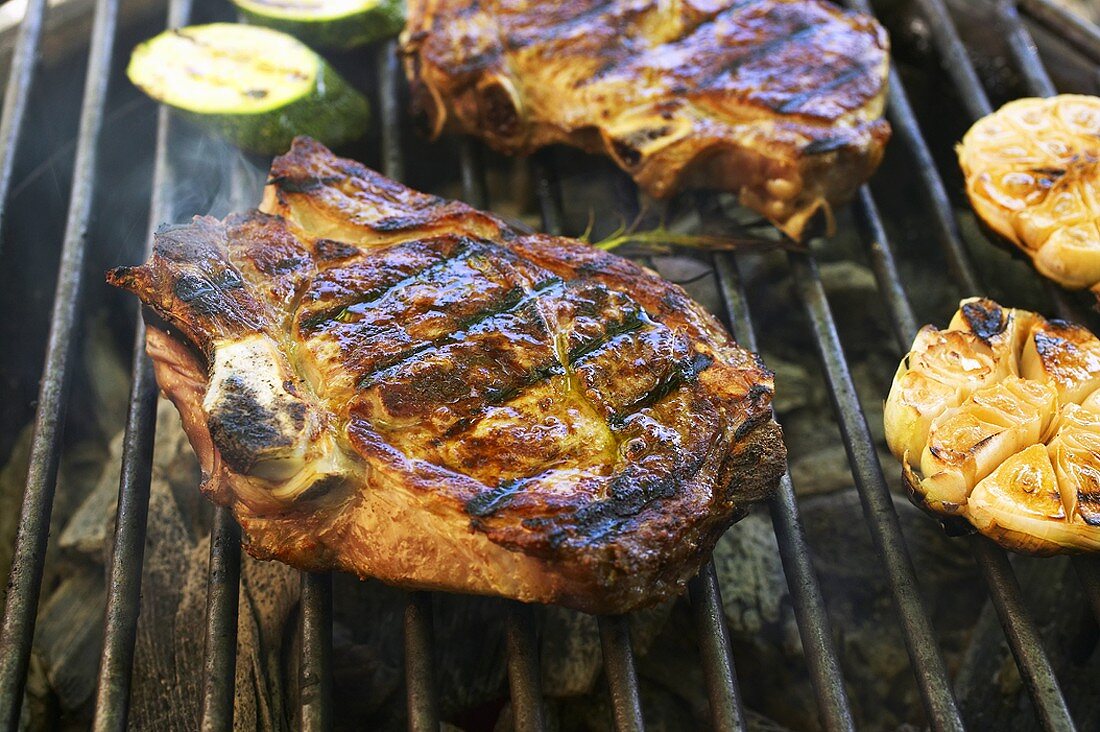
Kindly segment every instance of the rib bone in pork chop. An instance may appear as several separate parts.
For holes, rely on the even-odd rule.
[[[769,495],[783,469],[785,454],[771,408],[772,378],[756,356],[738,347],[684,291],[630,262],[571,239],[523,233],[467,205],[412,191],[305,138],[274,163],[261,209],[219,220],[204,217],[159,232],[150,262],[110,272],[109,282],[136,293],[151,310],[148,343],[161,387],[175,403],[205,472],[204,492],[217,503],[233,507],[250,553],[310,570],[341,569],[400,585],[502,595],[528,601],[556,602],[591,612],[622,612],[675,593],[698,568],[719,536],[751,503]]]
[[[565,143],[609,156],[653,196],[666,197],[688,187],[738,192],[741,202],[761,213],[796,240],[820,211],[831,226],[831,207],[848,200],[878,165],[890,129],[882,116],[889,65],[888,40],[883,28],[870,16],[842,10],[823,0],[680,0],[574,0],[552,3],[517,0],[410,0],[408,21],[401,41],[415,107],[425,115],[433,136],[447,130],[476,135],[503,153],[523,154],[552,143]]]

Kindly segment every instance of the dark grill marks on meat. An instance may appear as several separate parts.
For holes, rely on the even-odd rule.
[[[607,444],[594,452],[604,454],[630,415],[657,402],[709,364],[709,357],[690,354],[688,342],[652,319],[629,296],[584,280],[562,281],[551,272],[491,242],[463,237],[444,237],[436,240],[405,242],[370,258],[370,274],[364,274],[364,261],[327,269],[318,279],[347,283],[346,297],[307,296],[312,314],[297,317],[304,347],[314,354],[315,369],[331,372],[334,358],[346,372],[355,389],[329,384],[328,389],[348,391],[349,412],[371,423],[384,436],[395,438],[415,435],[423,456],[457,470],[468,470],[469,451],[451,449],[452,461],[438,456],[436,443],[479,439],[476,434],[494,421],[494,408],[520,409],[537,393],[542,419],[556,421],[562,430],[579,429],[603,435]],[[578,453],[549,448],[547,459],[512,460],[504,474],[486,479],[515,488]],[[508,503],[485,498],[475,514],[490,516],[489,506]],[[591,452],[592,445],[578,445],[580,452]],[[599,423],[585,428],[578,424],[586,420]],[[318,292],[315,282],[306,292]]]
[[[337,316],[348,307],[357,303],[372,301],[405,282],[415,279],[420,274],[457,256],[471,243],[466,237],[448,235],[424,240],[414,240],[395,245],[384,257],[373,257],[347,264],[337,264],[324,270],[310,284],[304,295],[296,320],[301,333],[310,333]]]
[[[763,60],[771,62],[772,57],[785,47],[797,48],[800,43],[809,39],[823,30],[823,26],[806,23],[801,17],[789,18],[795,23],[788,29],[776,28],[770,24],[764,26],[769,34],[776,32],[781,35],[761,42],[759,38],[743,39],[740,44],[735,44],[736,50],[731,58],[727,55],[725,64],[715,69],[712,75],[703,79],[698,88],[720,92],[728,90],[731,83],[737,83],[736,72],[749,64]],[[782,17],[780,23],[789,20]]]

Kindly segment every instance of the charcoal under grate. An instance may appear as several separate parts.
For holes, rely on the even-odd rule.
[[[98,0],[92,29],[66,225],[37,404],[29,468],[0,638],[0,726],[18,730],[46,556],[68,394],[75,375],[73,346],[87,286],[85,239],[93,213],[100,140],[112,131],[104,119],[109,79],[118,62],[119,0]],[[856,389],[814,256],[809,252],[787,253],[795,298],[809,322],[807,340],[817,350],[873,543],[887,581],[928,723],[937,730],[965,728],[947,667],[919,590],[918,579]],[[138,631],[143,555],[148,517],[158,390],[144,348],[144,329],[138,317],[133,337],[131,391],[123,449],[114,548],[110,563],[104,638],[95,703],[96,730],[127,728],[136,635]],[[854,716],[791,482],[785,477],[769,507],[822,729],[855,730]],[[239,530],[226,508],[216,511],[211,540],[203,661],[201,725],[204,730],[232,728],[241,562]],[[980,570],[1040,726],[1053,730],[1074,730],[1074,721],[1006,553],[976,534],[965,539]],[[981,293],[981,279],[965,244],[945,185],[898,74],[891,73],[888,115],[922,194],[934,238],[960,294]],[[689,584],[689,598],[714,730],[747,730],[715,566],[710,562]],[[332,628],[333,583],[328,575],[302,574],[298,725],[305,730],[330,730],[334,722]],[[9,202],[16,153],[32,131],[24,128],[44,28],[45,0],[29,0],[15,48],[0,123],[0,208]],[[431,595],[408,593],[404,613],[405,686],[409,729],[438,731],[441,724],[433,655],[442,638],[434,638]],[[917,325],[874,195],[865,185],[852,205],[852,219],[865,248],[894,337],[904,349],[912,340]],[[548,726],[540,689],[537,630],[532,607],[508,601],[504,622],[507,671],[515,729],[540,730]],[[598,625],[614,724],[618,730],[643,730],[643,711],[626,617],[599,617]],[[989,113],[993,107],[942,0],[917,1],[932,43],[970,119]],[[399,180],[404,179],[402,80],[392,41],[377,50],[377,86],[382,172]],[[740,343],[756,351],[757,341],[739,271],[754,254],[717,253],[710,260],[726,320]],[[1014,63],[1031,95],[1051,95],[1056,90],[1012,1],[998,5]],[[174,213],[169,152],[178,129],[164,109],[158,113],[149,231]],[[553,151],[536,154],[529,167],[544,231],[562,234],[566,219]],[[1020,6],[1100,65],[1097,30],[1054,9],[1044,0],[1029,0]],[[479,208],[491,206],[478,142],[455,141],[464,199]],[[1100,618],[1100,563],[1078,558],[1074,563],[1093,613]],[[249,206],[250,174],[238,165],[232,170],[234,208]],[[191,0],[170,0],[167,27],[180,27],[192,20]],[[1058,313],[1073,318],[1077,304],[1053,287],[1048,292]],[[638,192],[619,180],[625,210],[636,209]],[[714,203],[699,197],[703,217],[721,215]],[[867,0],[849,0],[848,6],[871,13]]]

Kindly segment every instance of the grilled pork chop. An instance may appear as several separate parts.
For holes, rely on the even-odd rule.
[[[564,143],[608,155],[651,195],[664,198],[688,187],[736,191],[743,203],[764,215],[788,235],[798,240],[820,211],[831,228],[831,207],[848,200],[877,167],[890,129],[882,118],[889,62],[887,35],[872,17],[839,9],[824,0],[682,0],[573,0],[551,4],[522,0],[410,0],[402,44],[415,107],[426,116],[433,137],[448,129],[478,136],[503,153],[524,154],[551,143]]]
[[[160,386],[178,408],[206,475],[203,490],[213,501],[233,508],[250,553],[310,570],[340,569],[410,587],[445,589],[559,603],[592,612],[623,612],[674,593],[696,571],[719,536],[751,503],[767,497],[784,468],[785,453],[771,409],[772,375],[679,288],[630,262],[571,239],[524,233],[466,205],[413,191],[301,137],[288,154],[274,161],[261,210],[161,229],[148,264],[112,270],[108,281],[133,292],[150,308],[148,344]]]

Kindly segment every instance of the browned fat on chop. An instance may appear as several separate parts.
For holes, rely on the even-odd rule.
[[[608,155],[649,194],[664,198],[689,187],[731,191],[794,239],[801,239],[819,213],[831,227],[831,208],[848,200],[877,167],[890,132],[883,113],[889,65],[888,40],[884,30],[872,17],[839,9],[825,0],[771,0],[743,1],[576,0],[554,3],[507,0],[411,0],[402,44],[415,107],[426,116],[433,136],[446,130],[476,135],[501,152],[521,155],[556,142]]]
[[[780,430],[772,418],[772,375],[678,287],[633,263],[571,239],[518,232],[490,214],[406,188],[305,138],[274,163],[261,210],[161,230],[148,264],[114,270],[108,281],[136,293],[163,321],[151,324],[148,341],[160,385],[177,406],[207,477],[203,489],[215,502],[233,507],[251,554],[311,570],[341,569],[404,586],[501,595],[527,601],[554,602],[592,612],[623,612],[676,593],[697,570],[725,528],[773,490],[786,462]]]

